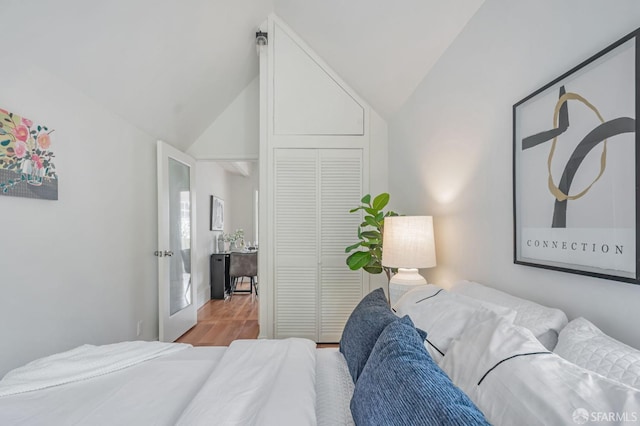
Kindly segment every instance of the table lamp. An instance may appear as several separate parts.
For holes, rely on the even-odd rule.
[[[391,268],[398,268],[398,272],[390,279],[389,286],[390,305],[394,305],[402,295],[417,286],[427,284],[426,279],[419,274],[418,268],[428,268],[436,266],[436,259],[432,216],[396,216],[384,218],[382,265]]]

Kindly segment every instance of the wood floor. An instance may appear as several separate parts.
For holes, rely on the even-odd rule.
[[[258,307],[259,303],[257,298],[248,294],[236,294],[226,301],[213,299],[209,301],[198,310],[198,323],[175,342],[187,343],[197,346],[227,346],[235,339],[256,339],[259,333],[258,314]],[[317,347],[339,347],[335,344],[322,343]],[[238,290],[248,290],[248,282],[238,286]]]
[[[257,298],[248,294],[236,294],[227,301],[211,299],[198,310],[198,324],[179,338],[176,342],[187,343],[197,346],[227,346],[235,339],[256,339],[259,333],[258,314],[258,306],[259,302]],[[244,286],[238,286],[238,289],[248,289],[246,282]]]

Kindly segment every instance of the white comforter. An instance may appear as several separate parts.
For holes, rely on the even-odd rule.
[[[10,371],[0,382],[0,397],[24,393],[88,379],[121,370],[151,359],[171,354],[191,346],[192,345],[155,342],[133,341],[100,346],[88,345],[83,345],[72,350],[57,354],[34,361],[20,368]]]
[[[279,425],[316,425],[315,407],[316,403],[315,383],[316,371],[316,354],[315,343],[309,340],[292,338],[284,340],[242,340],[234,341],[224,355],[219,365],[213,372],[179,419],[177,425]]]
[[[316,425],[316,343],[303,339],[235,341],[230,347],[188,347],[188,345],[151,343],[123,344],[119,349],[134,349],[115,357],[79,356],[97,350],[104,354],[117,352],[110,345],[101,349],[83,347],[33,363],[29,369],[23,368],[8,376],[21,379],[11,391],[5,390],[5,396],[0,397],[0,425],[106,425],[246,425]],[[53,367],[55,377],[48,377],[47,366]],[[154,356],[162,346],[166,356]],[[138,362],[143,357],[154,357],[146,362]],[[62,360],[61,364],[51,364],[55,359]],[[345,407],[330,407],[343,412]],[[342,402],[348,405],[348,396]],[[138,345],[147,347],[135,350]],[[138,363],[128,368],[123,366]],[[74,357],[78,362],[74,367]]]

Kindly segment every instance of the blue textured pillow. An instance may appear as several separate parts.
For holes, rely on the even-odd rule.
[[[401,319],[390,323],[380,335],[356,385],[351,403],[351,411],[356,425],[489,425],[483,415],[463,391],[457,388],[432,359],[426,350],[423,343],[410,318],[406,316]]]
[[[349,371],[355,383],[360,375],[379,336],[388,324],[399,318],[390,310],[386,297],[382,288],[378,288],[363,298],[351,314],[345,326],[340,343],[340,349],[346,360]]]

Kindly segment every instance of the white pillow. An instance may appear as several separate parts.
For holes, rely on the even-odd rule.
[[[640,351],[624,344],[608,336],[587,320],[583,318],[577,318],[570,322],[560,333],[558,343],[555,352],[562,357],[582,367],[614,380],[628,385],[640,390]]]
[[[513,425],[517,424],[540,425],[582,424],[588,421],[602,421],[601,415],[611,413],[633,416],[640,412],[640,391],[606,378],[575,365],[548,351],[527,329],[515,326],[499,316],[471,318],[469,322],[476,324],[466,329],[459,338],[452,343],[441,364],[443,369],[457,386],[465,392],[485,415],[489,422],[495,425]]]
[[[467,281],[459,281],[454,284],[450,291],[457,294],[462,294],[480,300],[489,302],[515,310],[517,315],[513,323],[526,328],[533,332],[537,339],[549,350],[553,350],[557,342],[558,334],[566,325],[568,321],[566,314],[561,310],[544,306],[528,300],[516,297],[504,292],[483,285],[475,282]]]
[[[392,309],[399,316],[409,315],[416,327],[427,332],[425,346],[434,360],[438,363],[447,351],[451,341],[460,335],[468,324],[468,320],[477,312],[488,315],[494,310],[499,315],[505,315],[511,322],[517,313],[510,309],[484,302],[481,304],[474,300],[460,295],[452,294],[435,285],[425,285],[417,288],[403,295]]]

